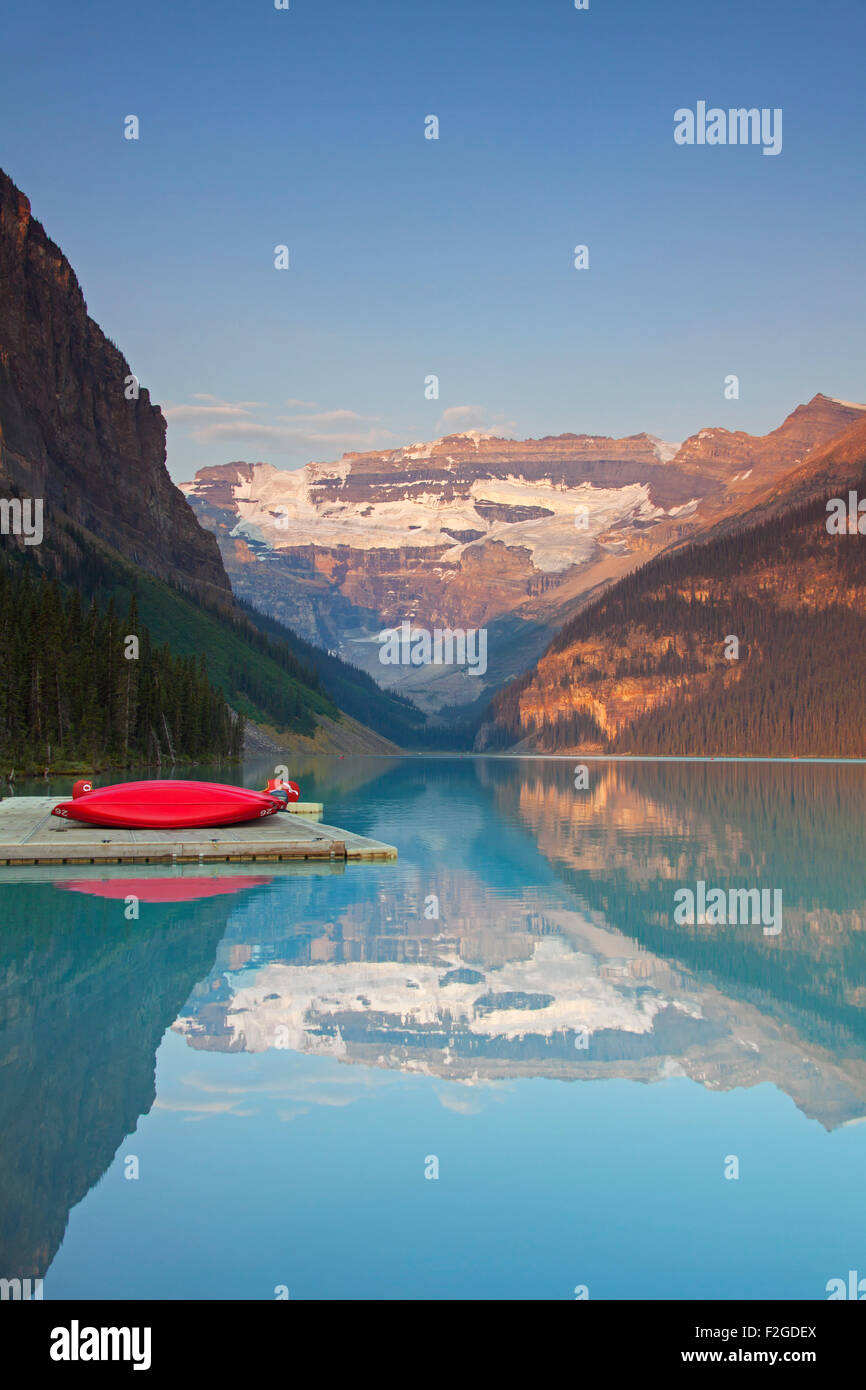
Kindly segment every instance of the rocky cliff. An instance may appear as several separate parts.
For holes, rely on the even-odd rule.
[[[214,597],[229,599],[230,587],[214,538],[204,531],[166,471],[165,418],[142,387],[136,399],[127,399],[126,384],[132,375],[128,362],[90,317],[75,274],[63,254],[31,214],[29,200],[0,169],[0,491],[43,500],[45,534],[49,544],[52,520],[64,515],[115,547],[127,558],[160,577]]]

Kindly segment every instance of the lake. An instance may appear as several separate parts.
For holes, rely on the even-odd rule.
[[[866,1268],[866,766],[826,763],[602,762],[501,757],[303,757],[290,764],[304,799],[325,802],[324,820],[398,846],[397,863],[1,869],[0,1002],[0,1276],[43,1277],[45,1298],[382,1299],[827,1298],[827,1282]],[[259,787],[271,764],[198,772]],[[765,889],[781,906],[778,923],[744,911]],[[710,894],[740,906],[718,921]],[[695,894],[691,916],[675,910],[681,889]]]

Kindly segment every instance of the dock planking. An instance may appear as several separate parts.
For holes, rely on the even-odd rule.
[[[244,862],[394,860],[398,851],[391,845],[328,825],[294,812],[234,826],[171,830],[96,827],[51,816],[52,808],[65,798],[13,796],[0,800],[0,866],[55,864]],[[313,816],[322,809],[310,803]]]

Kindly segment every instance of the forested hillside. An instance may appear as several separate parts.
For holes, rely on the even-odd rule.
[[[561,630],[536,668],[508,686],[495,699],[477,746],[658,754],[698,754],[866,756],[866,726],[861,715],[861,692],[866,681],[866,537],[855,531],[832,535],[827,526],[829,497],[866,496],[866,424],[860,424],[791,479],[790,493],[798,502],[786,507],[782,487],[749,517],[723,525],[708,541],[665,553],[608,590]]]
[[[261,633],[288,644],[292,652],[308,671],[314,672],[342,711],[401,746],[426,746],[433,735],[427,730],[427,717],[413,702],[397,693],[382,689],[367,672],[308,642],[276,620],[262,613],[242,600],[236,600],[237,608]]]
[[[145,763],[207,761],[238,758],[243,745],[243,719],[234,717],[220,691],[209,681],[206,659],[174,654],[168,645],[155,646],[148,629],[140,620],[134,596],[124,617],[117,613],[113,598],[101,609],[94,600],[87,607],[74,589],[65,590],[55,581],[0,566],[0,640],[4,656],[0,669],[0,759],[5,774],[76,768],[90,771],[104,766],[127,767]]]

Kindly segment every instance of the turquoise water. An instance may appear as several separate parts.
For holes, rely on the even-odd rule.
[[[826,1282],[866,1268],[866,907],[866,767],[828,764],[587,763],[588,787],[569,763],[505,758],[309,758],[292,765],[306,799],[325,802],[325,820],[397,845],[397,863],[273,867],[1,870],[0,999],[0,1275],[44,1278],[44,1297],[291,1298],[572,1298],[582,1285],[592,1298],[826,1298]],[[785,911],[776,935],[756,923],[675,922],[674,892],[702,881],[710,887],[781,890]],[[181,880],[187,891],[227,890],[181,902],[146,900],[173,891]],[[259,786],[270,767],[249,765],[237,777]],[[126,896],[136,893],[139,919],[127,920]]]

